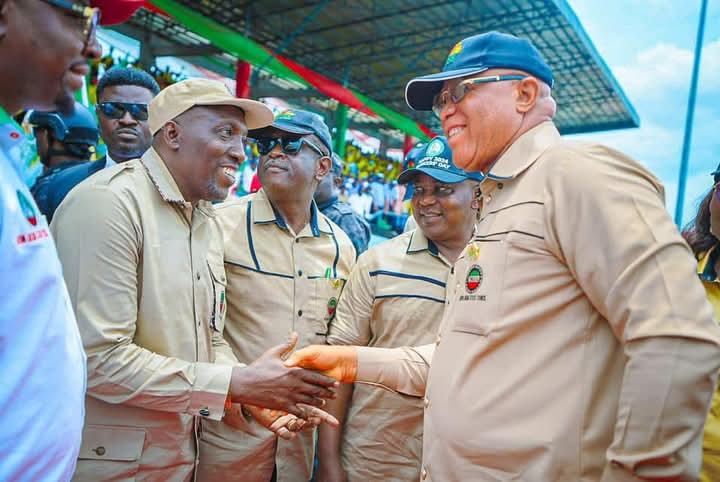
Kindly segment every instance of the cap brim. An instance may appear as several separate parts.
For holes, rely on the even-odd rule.
[[[397,180],[399,184],[406,184],[412,181],[419,173],[423,173],[438,181],[446,183],[458,183],[467,179],[469,177],[444,170],[427,167],[423,167],[419,168],[408,169],[400,174]]]
[[[420,77],[410,80],[406,86],[405,93],[406,102],[413,110],[423,111],[432,110],[433,99],[440,91],[444,82],[452,79],[486,71],[489,67],[474,67],[470,68],[460,69],[432,74]]]
[[[194,105],[228,105],[237,107],[244,111],[245,117],[245,122],[249,130],[253,129],[257,129],[269,126],[273,123],[274,116],[270,108],[261,102],[248,99],[238,98],[228,98],[228,99],[206,102],[200,102]]]

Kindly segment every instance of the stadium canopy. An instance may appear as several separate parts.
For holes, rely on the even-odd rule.
[[[556,122],[563,134],[582,133],[639,126],[639,118],[630,102],[565,0],[285,0],[281,1],[193,0],[149,0],[129,21],[113,28],[143,42],[142,61],[150,62],[157,56],[177,56],[223,75],[235,78],[238,59],[247,61],[254,66],[250,84],[252,98],[276,97],[298,106],[325,113],[330,123],[336,122],[339,95],[333,95],[345,87],[369,109],[351,108],[348,113],[350,126],[379,137],[389,144],[399,144],[406,133],[422,138],[422,133],[441,132],[439,122],[432,113],[412,111],[404,101],[404,86],[410,78],[440,70],[451,47],[460,39],[482,32],[497,30],[530,39],[547,59],[557,79],[554,93],[558,106]],[[314,82],[298,79],[297,72],[309,75]],[[248,54],[257,45],[265,50]],[[416,123],[420,130],[405,127]],[[278,59],[289,59],[279,67]],[[384,115],[375,114],[385,108]]]

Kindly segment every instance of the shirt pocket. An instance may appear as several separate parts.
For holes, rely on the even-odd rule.
[[[227,287],[227,279],[223,265],[215,265],[208,262],[208,268],[210,272],[212,283],[212,290],[210,326],[212,330],[222,333],[224,326],[224,322],[227,309],[226,291]]]
[[[74,478],[78,480],[96,480],[100,478],[107,480],[119,480],[134,481],[138,476],[146,435],[145,429],[137,428],[89,424],[84,428],[82,442],[78,457],[78,462]]]
[[[311,329],[314,335],[313,343],[324,343],[328,330],[329,323],[334,319],[339,298],[346,281],[339,278],[318,278],[313,280],[312,289],[313,293],[311,303],[314,314]]]
[[[459,260],[454,269],[454,286],[452,292],[451,304],[448,308],[447,320],[452,331],[483,336],[490,336],[502,322],[502,301],[508,246],[504,238],[475,242],[476,247],[479,251],[479,255],[473,255],[473,249],[468,249],[463,259]]]

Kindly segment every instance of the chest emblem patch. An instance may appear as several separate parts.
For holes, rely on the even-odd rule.
[[[483,272],[482,268],[478,264],[472,265],[467,274],[465,283],[466,291],[469,293],[473,293],[479,288],[482,283],[483,279]]]
[[[328,301],[327,306],[327,311],[330,318],[332,318],[335,313],[335,312],[337,305],[337,300],[335,297],[331,297]]]

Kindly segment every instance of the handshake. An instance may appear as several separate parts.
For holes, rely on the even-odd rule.
[[[291,353],[297,342],[298,335],[294,332],[286,343],[273,347],[248,366],[233,368],[230,386],[230,397],[232,404],[226,411],[224,422],[231,426],[238,427],[245,422],[246,414],[281,438],[291,439],[296,437],[297,432],[326,423],[332,426],[339,426],[338,420],[320,408],[325,405],[327,399],[335,399],[335,390],[340,382],[351,383],[355,381],[357,370],[357,353],[355,347],[313,345],[294,352],[283,362],[284,357]]]

